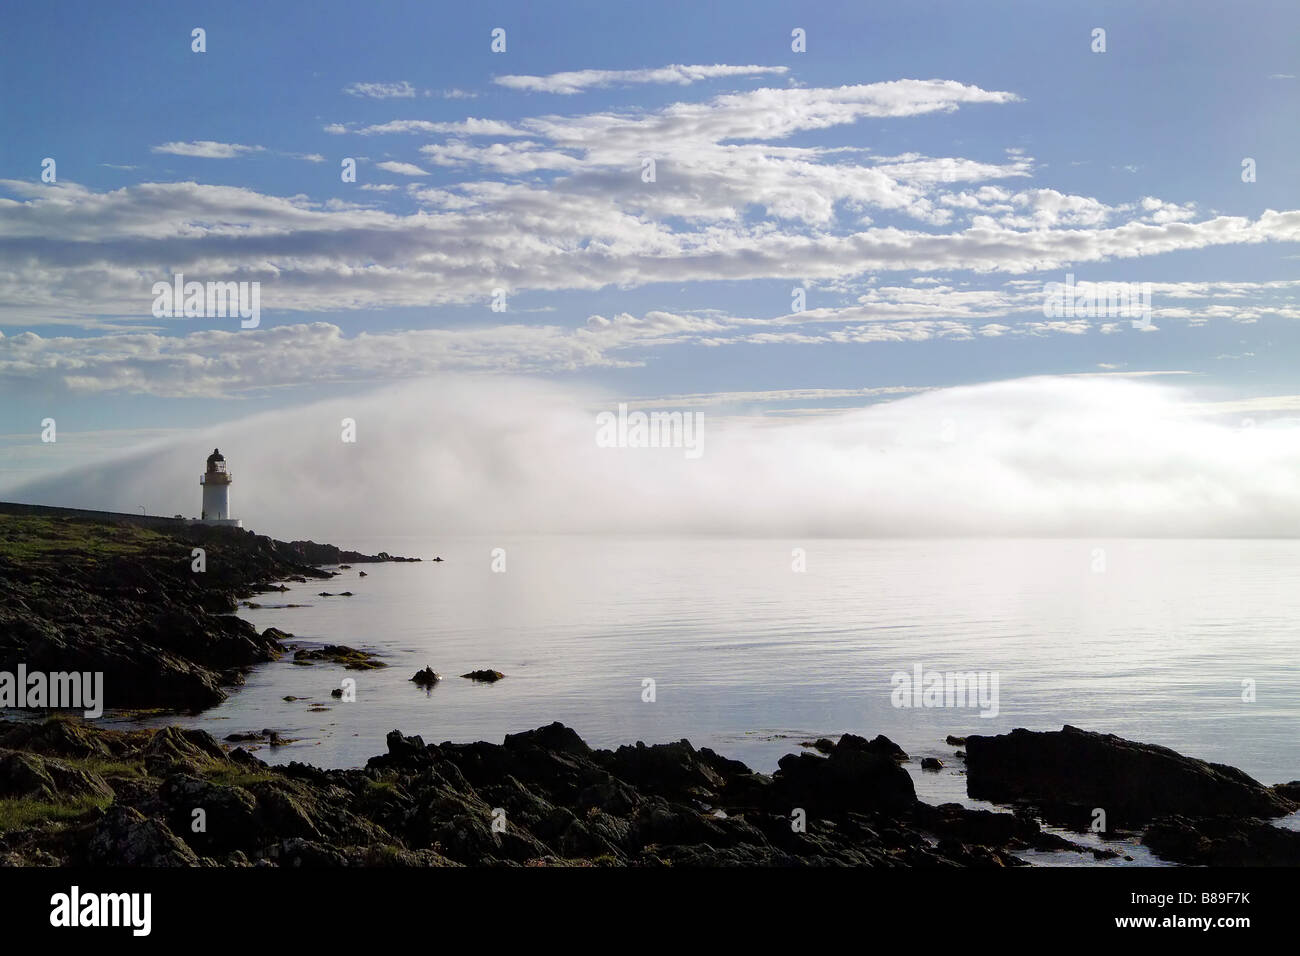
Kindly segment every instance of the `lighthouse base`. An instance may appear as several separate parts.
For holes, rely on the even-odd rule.
[[[225,526],[242,528],[242,519],[188,519],[187,524],[193,524],[215,526]]]

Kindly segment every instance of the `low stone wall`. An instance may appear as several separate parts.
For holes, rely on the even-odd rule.
[[[191,519],[170,517],[47,506],[7,502],[0,502],[0,514],[82,518],[137,526],[155,529],[174,529],[184,527],[189,524]]]

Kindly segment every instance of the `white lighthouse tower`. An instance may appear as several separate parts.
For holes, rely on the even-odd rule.
[[[230,517],[229,492],[233,477],[227,470],[225,459],[217,448],[207,459],[205,472],[199,480],[203,489],[201,523],[213,525],[228,525],[238,527],[242,526],[242,521]]]

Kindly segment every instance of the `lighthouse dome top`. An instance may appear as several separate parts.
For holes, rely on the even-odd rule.
[[[207,459],[207,463],[211,465],[216,462],[224,462],[225,458],[220,453],[219,449],[214,448],[213,452]]]

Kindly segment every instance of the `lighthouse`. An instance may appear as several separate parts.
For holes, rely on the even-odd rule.
[[[205,472],[200,479],[202,490],[202,511],[200,520],[203,524],[242,526],[242,521],[230,517],[229,492],[233,477],[227,470],[226,461],[217,448],[207,459]]]

